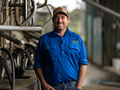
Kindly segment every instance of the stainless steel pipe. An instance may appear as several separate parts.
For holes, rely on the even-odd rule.
[[[40,5],[37,5],[37,9],[38,8],[44,7],[47,3],[47,0],[45,0],[44,4]]]
[[[6,0],[5,3],[6,3],[5,8],[5,19],[3,23],[0,25],[6,25],[8,20],[9,15],[7,14],[9,14],[8,7],[8,0]]]
[[[13,31],[41,31],[42,29],[42,27],[35,27],[31,26],[33,27],[27,26],[21,26],[23,27],[17,26],[12,26],[4,25],[0,25],[0,30]]]
[[[36,4],[35,0],[31,0],[33,5],[33,11],[25,21],[23,22],[22,23],[20,26],[23,26],[27,24],[33,17],[36,13],[37,8],[37,4]]]
[[[23,43],[19,40],[13,37],[2,32],[0,32],[0,36],[1,36],[15,43],[19,45]]]
[[[120,14],[112,10],[101,5],[96,3],[91,0],[82,0],[89,4],[102,10],[118,18],[120,18]]]

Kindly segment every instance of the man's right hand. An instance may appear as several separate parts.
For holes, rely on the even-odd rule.
[[[51,85],[47,84],[43,85],[43,90],[55,90]]]

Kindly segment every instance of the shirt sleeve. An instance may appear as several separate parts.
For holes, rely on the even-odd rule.
[[[43,41],[40,37],[37,47],[37,49],[35,58],[34,69],[41,68],[42,68],[42,59],[43,61],[42,56],[42,49],[41,51],[42,41]]]
[[[87,55],[87,51],[84,43],[82,39],[81,43],[80,56],[79,54],[80,57],[79,64],[83,64],[88,65]]]

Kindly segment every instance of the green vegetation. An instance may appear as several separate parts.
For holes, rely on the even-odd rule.
[[[74,32],[80,35],[80,20],[81,18],[80,13],[80,9],[77,9],[73,10],[70,14],[69,12],[70,20],[70,21],[68,25],[69,29]]]

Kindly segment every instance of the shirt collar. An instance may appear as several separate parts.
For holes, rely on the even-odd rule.
[[[65,35],[67,35],[71,34],[71,32],[67,26],[67,29],[65,33]],[[55,31],[55,30],[54,28],[53,34],[54,36],[57,35],[59,34]]]

